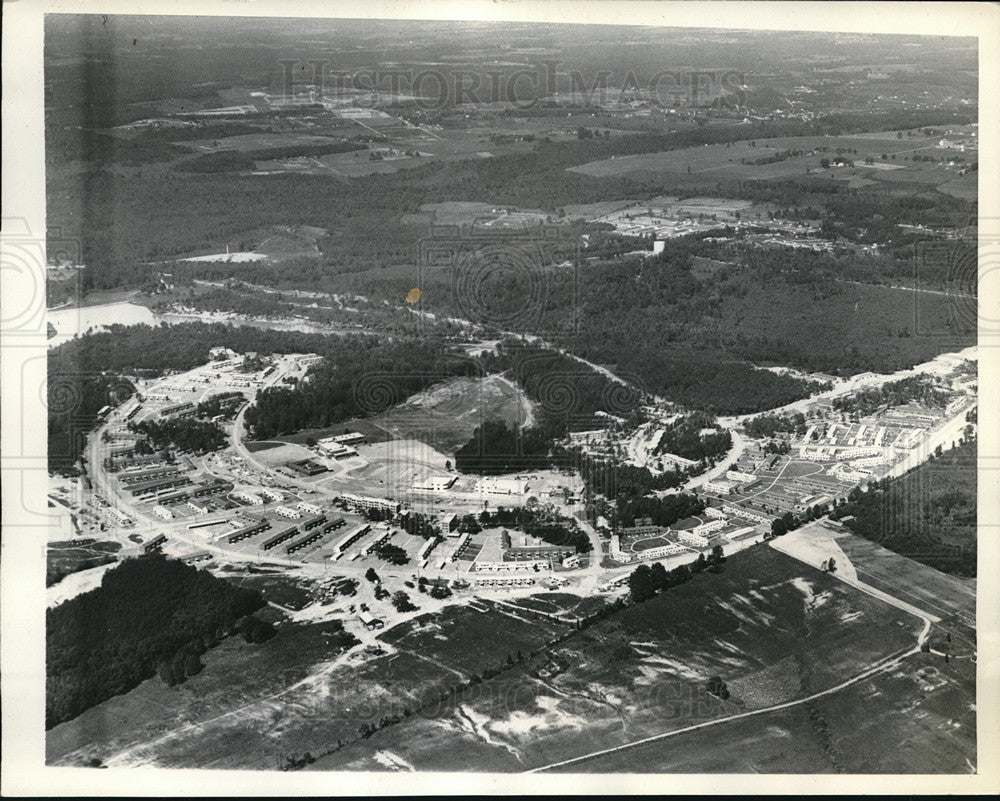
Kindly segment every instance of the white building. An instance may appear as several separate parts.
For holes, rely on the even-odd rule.
[[[345,445],[363,444],[366,440],[365,435],[357,432],[350,432],[344,434],[335,436],[328,438],[334,442]]]
[[[705,516],[712,519],[725,521],[727,519],[725,513],[721,509],[713,507],[707,507],[704,511]]]
[[[416,481],[411,485],[411,489],[418,491],[438,492],[450,489],[457,479],[457,476],[439,475],[434,475],[423,478]]]
[[[762,514],[747,508],[731,504],[727,504],[721,508],[728,514],[732,516],[751,520],[758,523],[765,524],[769,524],[771,519]]]
[[[739,483],[747,483],[755,480],[755,476],[753,474],[735,470],[727,470],[726,477],[731,481]]]
[[[263,505],[264,502],[261,496],[244,490],[238,490],[232,494],[232,497],[251,505]]]
[[[350,494],[342,494],[341,499],[350,506],[358,510],[371,509],[378,509],[386,511],[396,511],[398,505],[396,502],[384,499],[361,496]]]
[[[525,479],[519,478],[509,478],[487,477],[479,480],[477,484],[477,491],[484,494],[499,495],[523,495],[527,493],[529,489],[528,483]]]
[[[173,519],[173,512],[165,506],[160,505],[156,505],[153,509],[154,514],[164,520],[169,520]]]
[[[726,519],[716,519],[700,525],[691,530],[691,533],[701,536],[706,535],[725,527],[726,523]]]
[[[549,561],[515,561],[481,562],[474,562],[474,568],[476,572],[502,573],[516,573],[546,571],[550,570],[550,565]]]
[[[695,530],[683,531],[678,532],[678,538],[683,542],[693,547],[700,548],[707,546],[709,539],[707,534],[699,533]]]
[[[298,519],[302,517],[302,513],[296,509],[291,507],[282,505],[275,508],[274,511],[278,514],[289,519]]]
[[[298,505],[298,509],[306,513],[313,515],[317,515],[321,513],[322,509],[317,505],[306,502],[300,502]]]
[[[355,449],[337,441],[335,437],[321,439],[317,443],[317,448],[321,454],[328,457],[337,458],[345,458],[358,455]]]

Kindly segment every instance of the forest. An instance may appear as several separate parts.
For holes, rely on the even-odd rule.
[[[605,425],[607,420],[596,418],[594,414],[601,412],[639,422],[642,418],[640,407],[645,400],[640,389],[616,382],[576,359],[551,349],[525,344],[519,340],[508,338],[498,342],[495,354],[487,352],[481,358],[485,372],[506,372],[538,406],[538,426],[553,438],[559,438],[570,430]]]
[[[228,444],[228,438],[224,430],[215,422],[183,418],[158,421],[145,421],[132,425],[135,431],[146,438],[152,451],[174,448],[182,452],[201,454],[222,449]]]
[[[617,525],[625,527],[635,525],[635,519],[650,518],[655,526],[670,526],[680,520],[700,514],[705,508],[706,504],[695,495],[683,493],[665,495],[661,497],[651,496],[627,498],[619,501]]]
[[[455,468],[461,472],[485,475],[498,474],[545,468],[551,465],[552,438],[540,428],[533,427],[525,428],[510,427],[502,420],[486,421],[476,428],[470,439],[455,452]]]
[[[179,652],[204,653],[230,634],[240,620],[266,605],[257,591],[236,587],[204,571],[158,554],[125,561],[105,574],[100,586],[46,611],[47,686],[46,691],[46,728],[52,727],[113,696],[127,692],[154,675],[163,660],[173,660]]]
[[[732,446],[732,439],[728,430],[717,428],[714,417],[701,412],[697,412],[674,421],[666,427],[653,453],[671,453],[695,461],[707,460],[712,461],[725,454]],[[714,429],[711,433],[706,429]]]
[[[949,393],[937,386],[925,375],[917,375],[884,384],[880,387],[861,389],[849,395],[835,398],[832,403],[834,409],[862,417],[872,414],[882,408],[898,406],[913,402],[931,408],[944,408],[947,404]]]
[[[765,414],[754,417],[744,423],[744,429],[748,435],[755,438],[773,437],[777,432],[792,434],[804,435],[807,429],[804,415],[800,412],[788,414]]]
[[[589,553],[592,549],[592,545],[586,533],[577,528],[564,518],[556,517],[536,509],[525,507],[500,507],[493,511],[485,510],[478,515],[478,524],[483,527],[506,527],[522,531],[552,545],[559,546],[573,547],[577,553]]]
[[[334,338],[327,344],[324,360],[312,367],[306,377],[293,388],[273,387],[261,391],[245,416],[249,429],[258,440],[307,428],[321,428],[352,418],[376,414],[401,403],[414,394],[448,377],[480,375],[476,362],[447,347],[437,338],[390,340],[373,336],[348,335]]]
[[[946,573],[964,577],[976,577],[977,570],[977,441],[970,438],[950,450],[934,454],[929,460],[897,478],[884,479],[870,487],[867,492],[853,492],[831,512],[831,518],[842,520],[851,532],[897,553]]]

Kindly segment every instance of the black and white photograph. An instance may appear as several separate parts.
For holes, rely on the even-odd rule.
[[[231,2],[213,7],[67,4],[36,14],[34,83],[4,82],[3,339],[4,407],[4,676],[21,633],[35,643],[34,692],[4,695],[5,714],[31,716],[34,764],[4,767],[70,777],[61,792],[135,792],[149,769],[230,795],[224,776],[238,770],[243,792],[446,792],[464,776],[498,777],[478,792],[520,791],[665,792],[684,786],[740,793],[759,779],[780,790],[995,791],[997,673],[996,660],[996,434],[995,371],[998,227],[995,126],[998,8],[985,4],[877,3],[495,3],[315,7]],[[33,108],[19,132],[10,103]],[[5,27],[4,72],[18,34]]]

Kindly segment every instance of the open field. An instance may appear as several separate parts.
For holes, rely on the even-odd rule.
[[[532,420],[531,403],[513,383],[502,377],[494,375],[480,379],[470,378],[457,378],[442,382],[394,407],[367,419],[370,424],[390,433],[394,438],[419,440],[442,452],[450,454],[468,441],[476,427],[489,420],[503,420],[510,425],[525,425]],[[346,425],[350,428],[355,421],[349,421]]]
[[[497,374],[480,379],[463,377],[445,380],[414,396],[401,404],[369,417],[351,419],[325,429],[304,430],[280,439],[290,443],[302,444],[310,437],[317,439],[350,431],[357,431],[365,435],[371,444],[393,440],[417,440],[449,455],[468,441],[476,427],[488,420],[503,420],[510,425],[528,425],[534,417],[531,402],[514,383]]]
[[[386,766],[371,754],[382,749],[420,770],[526,770],[698,723],[758,709],[826,690],[858,674],[874,664],[914,648],[922,621],[772,550],[755,548],[730,558],[719,575],[704,574],[648,602],[620,611],[577,633],[493,681],[482,682],[473,693],[461,693],[433,720],[409,720],[374,735],[363,748],[352,745],[319,761],[314,768],[378,770]],[[720,676],[732,694],[726,701],[708,694],[704,686],[710,676]]]
[[[802,705],[710,727],[559,768],[564,772],[774,773],[970,773],[976,763],[975,690],[975,664],[952,659],[949,664],[932,654],[916,654],[894,670],[876,675],[836,693]],[[922,670],[932,680],[928,682],[917,673]]]
[[[51,586],[70,574],[116,561],[115,555],[122,547],[120,543],[112,541],[95,541],[90,539],[50,542],[47,550],[46,585]]]
[[[224,151],[251,152],[285,147],[330,145],[344,140],[329,136],[298,132],[283,132],[281,133],[258,133],[244,134],[215,139],[177,141],[175,144],[200,152],[217,152]]]
[[[562,627],[537,621],[527,622],[495,611],[485,612],[475,607],[450,607],[437,616],[422,616],[392,629],[379,638],[401,651],[434,662],[468,679],[483,669],[506,664],[508,656],[516,660],[518,653],[525,656],[565,631]]]
[[[970,163],[978,158],[975,152],[965,153],[937,147],[938,137],[918,136],[888,139],[876,136],[814,136],[748,140],[725,145],[700,146],[662,152],[616,157],[572,167],[571,171],[595,177],[663,178],[673,174],[703,174],[726,179],[773,180],[808,174],[816,180],[859,178],[871,182],[912,182],[938,186],[961,180],[958,192],[966,191],[971,178],[958,175],[963,163],[948,167],[949,160],[957,156]],[[853,166],[822,168],[820,164],[821,157],[832,161],[839,156],[853,162]],[[913,157],[933,156],[935,162],[911,161]],[[785,157],[786,151],[803,151],[802,155]],[[771,163],[757,164],[753,162],[771,158],[779,159]],[[870,166],[863,162],[866,158],[876,159]]]
[[[860,537],[847,533],[835,536],[837,543],[854,566],[860,580],[928,611],[942,618],[942,625],[957,624],[974,633],[976,616],[976,581],[949,575],[895,553]]]
[[[254,769],[275,769],[285,755],[317,754],[358,737],[362,727],[410,710],[431,718],[436,712],[438,699],[475,670],[505,667],[505,655],[488,646],[501,638],[526,650],[543,644],[565,628],[523,621],[499,613],[448,607],[438,622],[421,626],[407,623],[398,639],[401,649],[364,661],[358,649],[347,658],[336,659],[342,636],[333,624],[282,625],[276,638],[262,645],[250,646],[233,636],[205,656],[206,669],[178,687],[170,688],[155,677],[124,696],[115,697],[47,733],[47,762],[51,764],[81,764],[94,757],[112,765],[154,764],[163,767],[236,767]],[[441,630],[462,626],[462,635],[442,639]]]
[[[94,756],[103,760],[131,746],[168,733],[186,725],[227,713],[284,689],[307,676],[313,665],[336,656],[342,648],[343,636],[334,625],[321,623],[279,627],[279,635],[266,643],[251,646],[238,637],[229,637],[220,645],[203,656],[204,670],[181,685],[169,688],[159,677],[149,679],[127,694],[114,697],[89,709],[78,717],[53,728],[46,734],[46,763],[51,764],[81,764]],[[258,767],[273,767],[267,763]]]

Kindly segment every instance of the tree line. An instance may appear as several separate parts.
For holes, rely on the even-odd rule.
[[[46,611],[47,684],[46,689],[46,729],[71,718],[115,695],[125,693],[155,674],[164,661],[172,662],[183,651],[182,664],[190,653],[203,653],[229,635],[240,620],[266,605],[262,596],[256,591],[236,587],[210,573],[158,554],[125,561],[105,574],[100,586]]]

